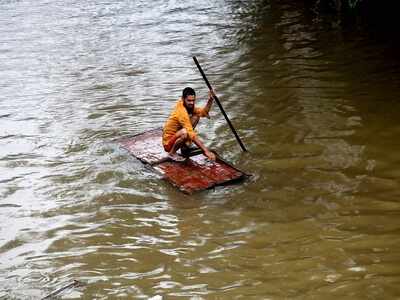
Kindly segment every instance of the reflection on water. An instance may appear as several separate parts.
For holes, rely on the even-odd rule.
[[[0,299],[37,299],[77,279],[85,286],[64,291],[64,299],[109,299],[119,297],[145,299],[172,299],[180,297],[191,299],[228,298],[261,299],[304,298],[394,298],[399,296],[399,188],[400,168],[398,157],[400,74],[399,62],[392,48],[369,37],[366,31],[349,32],[330,22],[324,22],[291,1],[252,2],[230,1],[195,3],[190,1],[150,2],[34,2],[27,0],[1,2],[0,7],[0,60],[1,64],[0,137]],[[161,126],[184,86],[193,86],[202,100],[208,92],[190,58],[196,54],[250,152],[243,154],[216,107],[210,120],[200,124],[200,131],[210,145],[225,157],[254,176],[247,182],[190,196],[181,194],[112,142],[117,138]]]

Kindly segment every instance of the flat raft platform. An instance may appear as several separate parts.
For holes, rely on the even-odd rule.
[[[250,175],[241,171],[222,159],[214,152],[217,157],[216,161],[210,161],[203,155],[199,155],[191,156],[194,154],[200,154],[200,151],[193,153],[183,162],[176,162],[168,159],[167,154],[163,149],[161,139],[163,130],[159,128],[136,135],[122,139],[118,141],[121,147],[125,149],[135,157],[158,173],[162,174],[165,179],[182,191],[190,194],[194,192],[209,189],[215,186],[227,184],[242,180]]]

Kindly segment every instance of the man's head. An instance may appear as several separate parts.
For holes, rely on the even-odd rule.
[[[194,108],[196,97],[195,90],[189,87],[186,87],[183,91],[182,96],[183,102],[184,100],[184,106],[189,110],[193,110]]]

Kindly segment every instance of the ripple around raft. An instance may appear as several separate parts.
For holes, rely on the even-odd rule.
[[[0,108],[0,299],[41,298],[77,279],[85,284],[63,291],[64,298],[98,298],[133,297],[146,299],[177,298],[344,298],[396,298],[399,267],[398,262],[399,171],[398,164],[399,64],[390,47],[369,38],[362,28],[355,35],[310,17],[297,3],[275,3],[219,1],[213,3],[124,1],[105,3],[32,1],[3,1],[0,11],[0,51],[2,96]],[[199,124],[199,135],[226,159],[254,176],[242,184],[221,187],[190,196],[182,194],[117,145],[116,140],[162,126],[185,86],[195,87],[199,106],[205,103],[208,91],[192,60],[193,55],[197,56],[231,120],[249,151],[243,154],[215,104],[208,119]]]

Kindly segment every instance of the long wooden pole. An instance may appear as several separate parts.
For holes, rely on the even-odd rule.
[[[231,122],[221,104],[217,96],[213,93],[213,97],[221,111],[227,122],[229,126],[236,138],[241,148],[245,153],[247,150],[241,140]],[[212,88],[212,87],[209,82],[198,61],[196,57],[194,56],[193,55],[193,59],[201,74],[210,91],[214,90]]]

